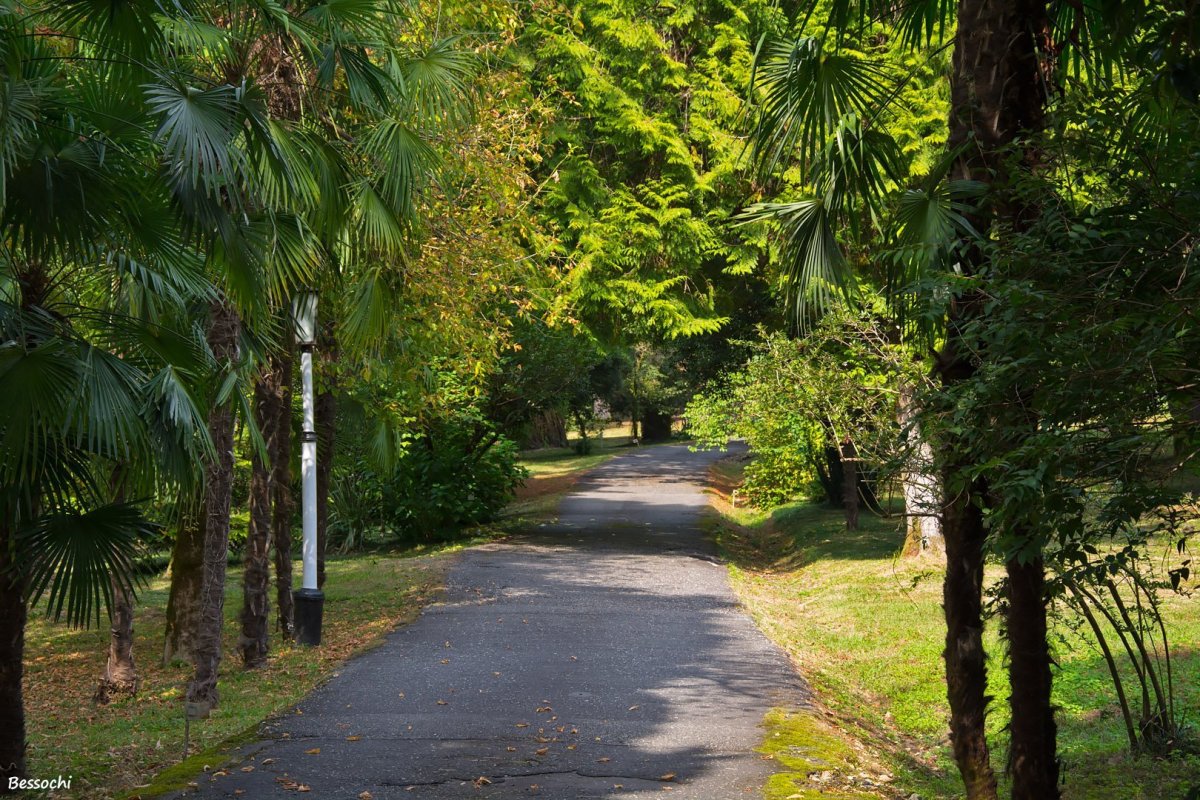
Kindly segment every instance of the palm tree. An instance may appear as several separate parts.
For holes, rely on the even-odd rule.
[[[334,263],[346,274],[369,260],[387,265],[399,256],[412,214],[412,194],[433,156],[410,122],[415,108],[445,109],[462,92],[466,61],[444,42],[415,57],[404,58],[397,48],[399,18],[394,4],[381,0],[367,4],[321,3],[310,5],[197,5],[164,20],[148,12],[152,2],[123,8],[103,32],[118,37],[140,29],[140,38],[167,43],[171,61],[158,70],[145,95],[156,121],[162,168],[187,232],[207,255],[209,272],[220,291],[209,312],[208,345],[224,376],[207,420],[216,458],[205,464],[203,573],[190,700],[215,706],[232,472],[234,404],[246,405],[236,377],[253,366],[243,350],[247,323],[265,332],[273,308],[285,307],[292,288],[313,282]],[[359,305],[386,301],[391,295],[363,293]],[[386,319],[386,314],[368,305],[365,314]]]
[[[0,791],[7,791],[8,777],[23,774],[25,743],[21,683],[24,629],[29,604],[45,599],[48,613],[80,626],[99,621],[103,609],[135,592],[135,560],[144,540],[156,531],[133,498],[145,497],[164,481],[178,481],[188,470],[188,452],[207,448],[203,417],[195,400],[195,381],[207,368],[205,351],[178,322],[188,301],[206,290],[194,254],[180,241],[166,194],[150,180],[151,136],[121,85],[106,95],[100,75],[74,61],[70,47],[38,32],[41,21],[6,5],[0,43],[8,56],[0,72],[6,123],[0,149],[0,390],[8,400],[0,425],[0,709]]]
[[[988,238],[1025,227],[1035,209],[1014,188],[1020,176],[1042,167],[1048,157],[1038,142],[1045,129],[1051,87],[1060,92],[1064,65],[1084,80],[1103,81],[1116,70],[1134,85],[1155,85],[1187,65],[1195,46],[1184,4],[1070,2],[1066,0],[924,0],[898,5],[877,0],[835,0],[827,5],[829,39],[806,37],[765,43],[759,73],[761,88],[752,137],[754,159],[765,173],[796,158],[810,171],[811,197],[749,208],[750,219],[775,219],[782,231],[786,272],[799,297],[823,297],[852,285],[837,237],[838,229],[859,242],[888,230],[901,268],[894,273],[894,287],[911,287],[916,277],[938,273],[947,276],[953,293],[946,318],[927,338],[941,342],[931,368],[948,389],[972,378],[979,368],[977,343],[963,339],[966,326],[983,318],[985,294],[971,283],[988,261]],[[947,630],[945,655],[952,745],[969,798],[995,798],[997,790],[984,727],[987,705],[982,610],[983,567],[988,537],[983,511],[993,499],[963,436],[944,431],[937,442],[945,496],[941,520],[947,553],[944,595]],[[1049,652],[1046,641],[1045,569],[1040,556],[1028,557],[1029,545],[1007,554],[1007,613],[1012,719],[1009,759],[1013,798],[1053,798],[1059,795]],[[905,189],[894,142],[882,124],[908,78],[842,45],[857,32],[880,23],[911,47],[951,48],[949,141],[945,158],[922,189]],[[1006,532],[1012,540],[1034,543],[1045,533],[1032,528]],[[902,315],[914,297],[899,291],[893,296]]]
[[[415,96],[438,90],[419,76],[404,85],[401,63],[389,60],[396,16],[392,4],[316,4],[294,9],[263,3],[215,7],[147,2],[96,12],[90,3],[4,4],[0,38],[6,57],[0,77],[4,115],[0,146],[0,224],[4,245],[0,289],[0,389],[13,398],[0,422],[0,607],[0,760],[3,783],[24,769],[24,729],[20,687],[26,600],[47,596],[52,611],[78,623],[98,618],[100,607],[134,591],[133,555],[153,527],[127,497],[138,497],[173,469],[185,473],[183,453],[203,451],[204,576],[191,699],[215,703],[235,411],[246,406],[241,384],[251,361],[244,329],[336,257],[343,264],[400,248],[413,184],[428,151],[400,119]],[[290,80],[281,70],[267,76],[253,67],[270,59],[272,42],[286,48],[304,70],[291,76],[320,111],[302,126],[266,102],[256,78]],[[175,331],[158,308],[174,295],[207,298],[207,332],[204,342]],[[105,304],[88,305],[90,284],[134,286],[148,316],[117,315]]]

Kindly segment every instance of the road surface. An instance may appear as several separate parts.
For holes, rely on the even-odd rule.
[[[238,751],[250,773],[235,765],[225,777],[202,776],[185,797],[294,798],[302,785],[312,798],[381,800],[429,798],[680,798],[710,800],[758,797],[774,765],[754,751],[763,739],[762,718],[772,706],[803,706],[806,690],[782,652],[766,640],[736,603],[723,567],[697,523],[706,503],[702,483],[713,453],[692,453],[683,445],[634,449],[591,472],[560,504],[558,520],[508,542],[469,549],[450,573],[443,601],[426,609],[420,619],[390,635],[383,645],[352,661],[294,710],[263,725],[263,738]]]

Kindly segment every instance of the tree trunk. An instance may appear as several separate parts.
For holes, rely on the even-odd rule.
[[[1167,405],[1172,424],[1173,456],[1186,462],[1195,457],[1200,441],[1200,394],[1194,386],[1186,391],[1167,391],[1168,401]]]
[[[279,375],[279,417],[276,450],[272,457],[274,509],[272,520],[272,540],[275,566],[278,628],[284,639],[291,640],[294,634],[294,604],[292,592],[292,525],[293,505],[291,469],[292,421],[292,401],[293,341],[289,335],[286,349],[273,364]]]
[[[1010,703],[1012,714],[1008,768],[1012,781],[1012,800],[1055,800],[1060,797],[1058,782],[1059,768],[1056,753],[1056,727],[1051,695],[1052,684],[1051,661],[1047,639],[1047,605],[1044,564],[1040,556],[1026,564],[1012,558],[1006,564],[1009,586],[1009,600],[1006,611],[1006,627],[1009,651]]]
[[[336,364],[340,357],[332,321],[327,321],[322,327],[319,348],[321,367],[321,391],[316,394],[314,412],[317,437],[316,491],[317,565],[318,589],[325,585],[326,571],[325,561],[328,523],[328,500],[334,455],[336,424]]]
[[[120,694],[135,695],[140,684],[133,655],[134,621],[134,596],[116,579],[110,581],[112,596],[112,608],[109,651],[105,671],[93,697],[94,702],[104,705]],[[121,501],[125,496],[123,481],[125,470],[122,464],[113,469],[111,484],[114,490],[114,500]]]
[[[194,676],[187,690],[187,700],[216,708],[219,700],[217,683],[222,652],[222,635],[225,581],[227,564],[234,457],[234,415],[232,403],[227,401],[210,409],[208,427],[214,450],[214,457],[204,465],[204,526],[203,567],[197,628],[193,652]],[[212,303],[207,342],[223,372],[237,361],[240,324],[236,311],[226,303],[219,300]]]
[[[843,476],[842,489],[842,502],[845,514],[847,530],[857,530],[859,526],[859,507],[858,484],[857,451],[852,441],[847,437],[841,444],[840,450]]]
[[[968,800],[994,800],[997,796],[997,782],[991,765],[985,727],[988,701],[987,694],[986,655],[983,645],[982,589],[986,534],[981,510],[974,498],[983,496],[981,485],[963,489],[945,500],[942,523],[947,559],[944,581],[944,609],[947,625],[945,657],[948,699],[950,708],[950,736],[954,755],[963,779]],[[947,469],[947,486],[951,486],[962,470],[957,464]]]
[[[912,556],[928,553],[944,555],[945,549],[939,515],[941,494],[939,481],[933,467],[933,454],[929,444],[922,435],[917,419],[918,411],[915,406],[913,386],[905,384],[900,387],[897,415],[901,430],[906,440],[907,462],[901,479],[905,510],[906,534],[903,555]]]
[[[813,464],[824,493],[826,503],[832,508],[840,508],[842,504],[844,479],[840,449],[833,444],[826,444],[823,448],[821,456],[813,459]],[[833,433],[827,429],[827,433]]]
[[[1010,159],[1020,157],[1027,169],[1035,167],[1039,156],[1034,143],[1018,154],[1010,148],[1019,138],[1044,130],[1049,67],[1039,52],[1039,41],[1049,29],[1045,0],[959,0],[952,68],[949,148],[960,153],[950,177],[978,181],[990,186],[989,206],[967,215],[977,231],[989,232],[995,219],[1015,229],[1024,225],[1032,210],[1011,190]],[[986,667],[982,641],[981,599],[985,540],[982,506],[987,491],[983,481],[968,477],[973,464],[966,443],[949,436],[942,455],[944,500],[942,528],[947,554],[944,603],[947,622],[946,664],[953,748],[970,800],[996,797],[996,782],[990,763],[984,728],[986,709]],[[945,345],[936,362],[945,385],[973,378],[976,369],[967,356],[976,349],[962,339],[963,326],[983,313],[983,298],[978,293],[954,299]],[[1032,770],[1056,763],[1053,736],[1019,746]],[[964,253],[959,264],[964,274],[975,274],[986,256],[975,247]],[[1014,738],[1020,738],[1027,729],[1014,718]],[[1014,796],[1029,797],[1030,790],[1014,784]],[[1026,663],[1018,681],[1028,672],[1041,673]],[[1043,775],[1028,786],[1046,786]],[[1023,771],[1019,781],[1029,781],[1033,775]]]
[[[243,600],[239,646],[245,668],[254,668],[265,664],[269,650],[269,551],[272,518],[273,468],[257,451],[252,454],[252,467],[249,497],[249,529],[244,551]],[[278,404],[279,376],[269,365],[254,383],[254,405],[256,422],[263,437],[268,457],[276,452],[280,418]]]
[[[134,599],[118,581],[112,580],[111,585],[113,596],[112,622],[110,643],[105,671],[93,698],[97,704],[106,704],[119,694],[135,695],[140,684],[133,655],[134,617]]]
[[[664,412],[658,409],[651,408],[642,413],[641,428],[641,440],[646,442],[665,441],[670,439],[672,432],[673,416],[668,412]]]
[[[0,518],[0,794],[9,793],[9,778],[26,776],[26,737],[22,690],[23,672],[24,638],[27,613],[23,584],[14,568],[13,559],[15,545],[7,519]]]
[[[196,632],[203,568],[204,525],[202,516],[197,509],[181,509],[179,526],[172,552],[170,567],[170,587],[166,612],[166,629],[163,657],[163,665],[178,661],[191,662],[193,658],[194,640]]]

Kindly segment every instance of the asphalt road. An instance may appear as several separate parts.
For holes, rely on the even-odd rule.
[[[352,661],[294,710],[264,725],[263,739],[241,749],[247,773],[234,766],[226,777],[199,776],[199,787],[180,797],[296,798],[299,785],[310,787],[307,796],[337,800],[411,798],[683,798],[705,800],[757,797],[774,766],[754,752],[765,734],[759,723],[770,707],[803,705],[806,691],[784,655],[766,640],[736,603],[726,573],[696,523],[706,501],[700,484],[713,453],[691,453],[681,445],[637,449],[605,463],[561,502],[559,519],[509,543],[471,549],[452,570],[443,602],[428,608],[418,621],[391,634],[382,646]]]

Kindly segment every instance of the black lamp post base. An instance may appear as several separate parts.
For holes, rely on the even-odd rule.
[[[293,592],[294,604],[294,616],[296,640],[299,644],[307,646],[317,646],[321,644],[324,594],[320,590],[312,589],[300,589]]]

